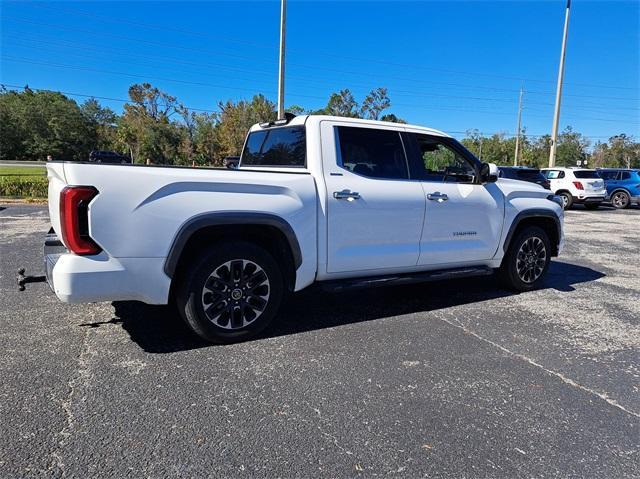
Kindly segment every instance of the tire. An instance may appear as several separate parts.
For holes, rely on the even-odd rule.
[[[573,198],[571,194],[567,192],[563,192],[558,194],[561,198],[563,202],[563,209],[566,210],[570,209],[573,203]]]
[[[544,230],[535,226],[528,226],[519,231],[511,243],[498,271],[499,276],[503,284],[509,289],[521,292],[530,291],[538,287],[549,267],[551,249],[549,238]]]
[[[269,325],[277,313],[283,297],[284,289],[283,275],[276,261],[268,251],[252,243],[239,241],[216,243],[211,249],[195,259],[188,269],[181,277],[176,293],[176,304],[180,313],[186,322],[197,335],[209,342],[220,344],[237,342],[249,339],[257,335]]]
[[[595,210],[599,208],[600,204],[598,203],[587,203],[584,205],[587,210]]]
[[[625,209],[629,207],[630,203],[630,198],[629,194],[624,191],[616,191],[611,197],[611,204],[617,209]]]

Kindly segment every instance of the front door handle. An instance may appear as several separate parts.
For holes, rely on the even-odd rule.
[[[438,192],[434,192],[436,193],[431,193],[427,194],[427,199],[434,201],[443,202],[448,200],[448,196],[446,194]]]
[[[358,192],[353,192],[347,189],[345,189],[341,191],[337,191],[333,193],[333,197],[336,199],[345,199],[349,201],[353,201],[361,198]]]

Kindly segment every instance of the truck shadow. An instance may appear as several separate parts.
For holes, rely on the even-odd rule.
[[[446,308],[511,296],[517,294],[501,288],[493,277],[474,278],[370,289],[332,294],[311,288],[291,296],[274,323],[266,332],[254,340],[287,335],[414,313],[434,311]],[[115,318],[102,323],[89,323],[82,326],[98,327],[102,324],[116,323],[121,325],[141,348],[150,353],[169,353],[211,346],[192,333],[173,308],[166,306],[152,306],[132,301],[114,302]],[[574,285],[601,279],[605,274],[587,267],[553,261],[542,288],[569,292],[574,290]]]

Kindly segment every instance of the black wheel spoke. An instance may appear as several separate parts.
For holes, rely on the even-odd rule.
[[[231,262],[230,271],[231,269],[231,281],[235,282],[239,282],[242,278],[243,274],[243,261],[241,260],[235,260]]]
[[[526,283],[533,283],[539,278],[544,270],[547,259],[546,248],[544,242],[536,235],[525,240],[521,245],[516,255],[516,271],[521,280]]]
[[[220,299],[207,308],[205,312],[210,319],[214,320],[218,316],[225,310],[226,306],[224,299]]]
[[[270,294],[270,286],[269,279],[265,271],[255,262],[244,259],[233,259],[215,268],[205,282],[202,292],[202,306],[206,315],[213,324],[224,329],[242,329],[260,317],[268,305]]]

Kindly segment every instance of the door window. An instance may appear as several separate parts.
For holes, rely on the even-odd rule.
[[[338,166],[364,177],[383,179],[409,179],[407,162],[399,131],[352,127],[336,126],[336,136],[338,144]]]
[[[547,170],[546,173],[546,177],[551,180],[554,179],[561,179],[565,177],[565,175],[564,171],[556,170]]]
[[[416,140],[420,158],[418,167],[420,178],[425,181],[440,182],[473,183],[476,175],[476,170],[471,161],[453,148],[445,139],[434,136],[419,134],[414,135]]]
[[[630,172],[628,172],[624,171],[626,172],[621,172],[621,180],[627,180],[631,179],[631,175]]]
[[[615,180],[617,176],[617,172],[615,171],[600,171],[598,173],[601,178],[605,180]]]

